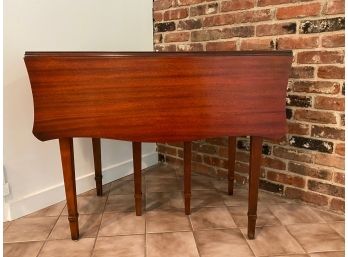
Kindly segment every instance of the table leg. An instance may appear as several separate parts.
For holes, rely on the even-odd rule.
[[[141,216],[142,214],[142,191],[141,184],[142,186],[141,175],[141,142],[132,142],[133,154],[134,177],[134,187],[135,195],[134,193],[135,201],[136,216]]]
[[[63,172],[65,189],[67,205],[69,225],[70,225],[71,237],[74,240],[78,240],[79,236],[78,215],[77,207],[76,188],[75,174],[74,163],[73,142],[73,138],[63,138],[59,139],[61,158]]]
[[[248,239],[255,239],[255,231],[257,215],[258,190],[259,184],[260,168],[261,164],[262,146],[262,137],[250,137],[250,152],[249,175],[249,188],[248,211]]]
[[[236,137],[230,137],[232,136],[228,137],[228,193],[229,195],[233,195],[234,183],[235,163],[236,147]]]
[[[99,138],[92,138],[93,152],[94,161],[95,173],[96,188],[97,192],[97,196],[101,196],[103,195],[102,184],[102,173],[101,154],[101,139]]]
[[[190,207],[191,193],[191,163],[192,147],[192,143],[190,142],[184,142],[184,188],[185,208],[185,214],[188,215],[191,213]]]

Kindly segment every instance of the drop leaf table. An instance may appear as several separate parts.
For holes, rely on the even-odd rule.
[[[31,84],[34,106],[34,117],[33,134],[41,141],[59,139],[69,221],[72,239],[77,240],[79,235],[73,148],[73,137],[92,137],[97,195],[102,195],[102,180],[100,139],[105,138],[132,141],[133,151],[135,197],[136,215],[141,215],[142,210],[141,173],[141,142],[163,142],[184,141],[184,185],[185,213],[190,215],[191,179],[191,141],[200,139],[223,136],[228,136],[228,194],[233,195],[236,136],[251,136],[249,183],[248,216],[248,238],[253,239],[255,234],[262,142],[262,138],[280,138],[286,133],[286,119],[285,115],[286,89],[292,61],[292,51],[240,51],[235,52],[156,53],[152,52],[26,52],[24,58]]]

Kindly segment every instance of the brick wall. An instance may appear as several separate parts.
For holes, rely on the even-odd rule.
[[[339,211],[344,210],[344,75],[344,0],[324,0],[320,1],[302,0],[223,0],[219,1],[189,0],[154,0],[154,47],[156,51],[208,51],[231,50],[273,50],[292,49],[294,54],[292,73],[289,81],[287,103],[288,134],[282,139],[275,141],[265,141],[263,148],[263,161],[261,185],[263,189],[283,194],[287,197],[294,198]],[[225,177],[227,173],[227,138],[215,138],[193,142],[193,170],[213,176]],[[236,176],[238,183],[247,183],[249,147],[248,138],[239,138],[237,147]],[[161,160],[177,165],[182,165],[183,152],[181,143],[157,144]]]

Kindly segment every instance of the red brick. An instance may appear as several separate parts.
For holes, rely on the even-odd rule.
[[[305,176],[321,179],[329,181],[332,179],[332,174],[331,170],[328,169],[314,168],[311,166],[300,163],[291,162],[291,160],[288,164],[288,171]]]
[[[331,66],[321,66],[318,68],[318,72],[317,74],[319,78],[330,79],[344,79],[344,69],[343,67]]]
[[[315,16],[319,15],[321,10],[321,6],[320,3],[311,3],[309,4],[305,4],[286,7],[282,7],[277,9],[276,16],[277,19],[284,19],[299,18],[311,16]]]
[[[344,141],[345,139],[345,131],[346,130],[333,127],[322,126],[312,125],[311,130],[311,135],[312,137],[323,138],[339,140]]]
[[[344,212],[345,208],[345,201],[341,199],[333,198],[331,201],[330,205],[330,209],[331,209],[335,211],[337,211]]]
[[[322,46],[325,47],[329,48],[334,47],[344,47],[345,43],[345,38],[344,34],[337,34],[335,35],[323,35],[322,40]]]
[[[345,174],[342,172],[336,172],[334,175],[334,180],[332,180],[336,183],[344,185],[345,183]]]
[[[338,143],[336,144],[335,153],[342,156],[345,156],[345,144],[343,143]]]
[[[328,0],[324,13],[327,14],[343,14],[345,11],[345,4],[344,0]]]
[[[310,110],[296,109],[294,115],[294,119],[301,121],[304,121],[316,123],[331,124],[335,124],[337,123],[336,118],[334,114],[329,112],[315,111]]]
[[[162,34],[154,34],[154,42],[155,44],[159,44],[162,43],[162,38],[163,40]]]
[[[332,110],[339,111],[344,111],[345,103],[345,102],[344,98],[329,97],[323,96],[316,96],[315,99],[314,107],[318,109]]]
[[[278,173],[279,172],[268,171],[267,174],[267,179],[271,180],[272,181],[278,182],[283,184],[292,185],[296,187],[303,188],[305,187],[305,181],[303,177],[287,175],[288,174]]]
[[[154,11],[167,9],[173,6],[173,0],[156,0],[155,2],[154,0],[153,7]]]
[[[193,18],[195,19],[183,20],[179,21],[177,27],[178,30],[187,30],[198,29],[202,27],[202,21],[201,19]]]
[[[341,51],[307,51],[305,52],[301,52],[297,54],[297,62],[301,64],[326,64],[343,63],[344,59],[344,53]]]
[[[289,23],[268,24],[262,24],[257,26],[256,29],[256,35],[259,36],[268,36],[275,35],[292,34],[296,33],[296,23],[292,22],[287,22]]]
[[[257,2],[257,6],[259,6],[264,7],[262,6],[276,5],[290,3],[298,2],[298,0],[258,0]]]
[[[263,10],[247,11],[232,13],[225,14],[210,16],[205,18],[203,22],[203,25],[207,27],[212,26],[216,26],[230,24],[239,23],[254,22],[270,20],[272,17],[272,13],[270,9],[267,9]]]
[[[249,164],[247,163],[239,162],[235,162],[235,170],[236,172],[248,174],[249,172]]]
[[[188,9],[186,8],[182,8],[180,9],[168,10],[164,12],[163,18],[165,21],[172,20],[182,19],[188,17]]]
[[[261,161],[262,166],[274,169],[283,170],[285,170],[286,166],[285,162],[279,159],[268,157],[262,157],[262,163]]]
[[[245,39],[241,41],[240,50],[269,50],[274,49],[275,45],[274,41],[270,39],[256,39],[252,38],[254,39]]]
[[[164,40],[164,42],[168,43],[173,42],[179,42],[188,41],[190,36],[190,33],[188,32],[173,32],[175,33],[170,33],[165,35]]]
[[[230,0],[228,1],[223,1],[221,4],[221,12],[235,11],[236,10],[249,9],[254,7],[254,0]]]
[[[205,30],[193,31],[191,35],[191,40],[192,42],[207,41],[212,40],[216,40],[220,38],[221,31],[217,29],[215,30]]]
[[[250,37],[254,36],[255,32],[255,27],[253,26],[242,26],[238,27],[230,27],[222,29],[221,38],[225,39],[225,38],[244,37]]]
[[[163,14],[160,12],[154,12],[153,14],[153,18],[155,22],[159,22],[163,20]]]
[[[216,176],[216,171],[213,167],[202,164],[203,163],[192,162],[192,171],[197,173],[206,175],[211,176]]]
[[[167,155],[165,158],[165,160],[167,163],[176,167],[182,167],[183,165],[183,160],[176,157],[171,156]]]
[[[288,130],[288,134],[305,135],[309,135],[309,125],[307,124],[298,123],[292,122],[288,122],[287,124]]]
[[[290,78],[299,78],[303,79],[308,78],[313,78],[314,76],[314,67],[308,66],[292,66],[291,75],[290,73]]]
[[[176,50],[176,46],[175,44],[167,45],[161,45],[157,44],[156,46],[155,44],[154,50],[157,52],[162,52],[166,51],[175,52]]]
[[[335,196],[337,197],[344,198],[344,187],[342,187],[335,185],[329,184],[314,180],[309,180],[308,183],[308,189],[312,191],[313,191],[327,195]]]
[[[206,1],[204,0],[178,0],[176,1],[178,6],[185,6],[187,5],[198,4]]]
[[[301,190],[301,189],[289,187],[286,187],[285,192],[286,197],[290,198],[291,199],[299,199],[303,201],[315,204],[321,206],[327,206],[328,204],[328,197],[323,195],[317,194],[312,192],[306,191]]]
[[[193,142],[192,147],[193,151],[197,151],[203,153],[212,154],[216,154],[217,152],[217,147],[209,144],[205,144],[201,142]]]
[[[203,51],[203,45],[199,43],[191,43],[189,44],[178,44],[177,47],[177,51],[181,52],[186,51],[192,52],[197,51]]]
[[[288,149],[283,147],[278,146],[274,146],[273,150],[273,154],[277,157],[285,159],[297,161],[301,162],[312,163],[313,159],[313,156],[309,153],[304,151],[292,149]]]
[[[314,157],[314,163],[317,164],[329,167],[333,167],[344,170],[344,158],[339,156],[336,156],[332,154],[328,154],[316,153]]]
[[[295,37],[287,37],[279,38],[277,42],[278,42],[278,48],[279,50],[290,49],[303,49],[314,48],[318,47],[319,43],[319,37],[315,36],[316,37],[304,37],[299,36]]]
[[[218,9],[218,3],[213,3],[209,4],[206,4],[202,5],[194,6],[190,8],[190,16],[198,16],[202,15],[213,14],[217,13]]]
[[[326,81],[304,81],[300,80],[302,81],[294,81],[291,85],[291,90],[294,92],[315,93],[322,94],[336,94],[340,92],[340,87],[339,83]]]
[[[237,48],[237,46],[236,41],[227,41],[223,42],[208,42],[206,45],[206,50],[209,51],[227,51],[236,50]]]

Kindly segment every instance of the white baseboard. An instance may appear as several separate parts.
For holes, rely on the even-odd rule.
[[[19,199],[8,202],[4,208],[4,221],[16,219],[52,205],[66,199],[65,198],[64,184],[62,183],[31,194]],[[132,159],[103,168],[103,185],[133,173],[133,161]],[[94,170],[86,175],[82,176],[76,178],[76,186],[77,194],[83,193],[94,188],[95,188]],[[142,156],[142,167],[143,169],[158,163],[158,152],[152,152]]]

